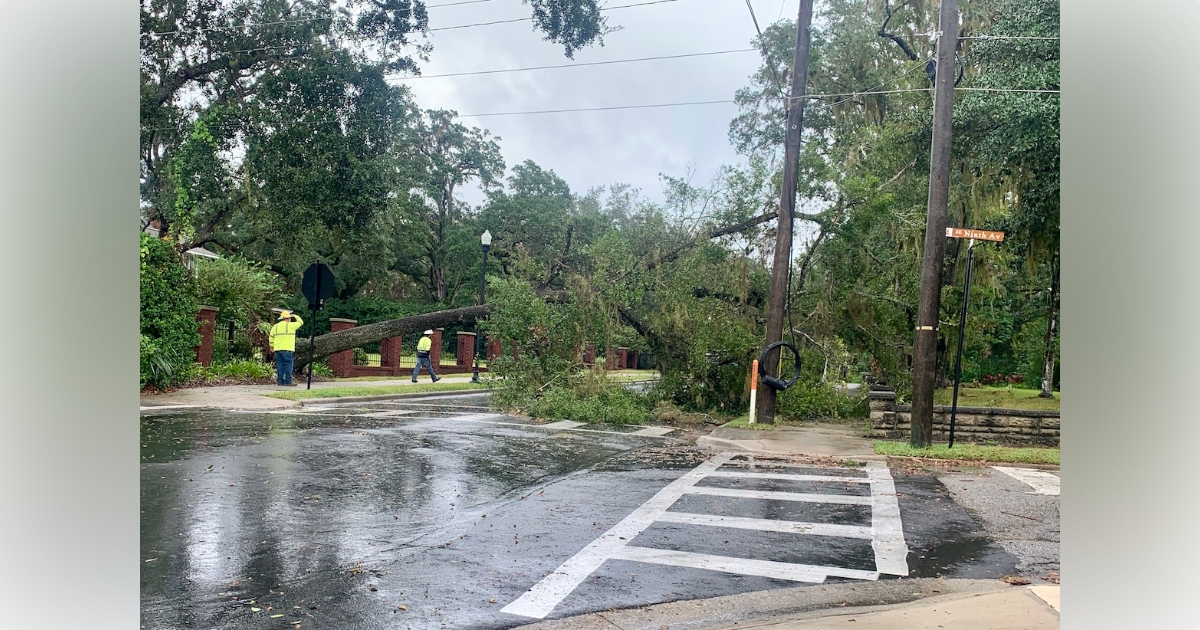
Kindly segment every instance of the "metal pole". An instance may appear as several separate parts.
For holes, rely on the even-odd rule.
[[[481,327],[478,319],[476,319],[475,334],[474,367],[471,383],[479,383],[479,371],[481,340]],[[485,302],[486,274],[487,254],[489,249],[489,245],[482,245],[482,250],[483,254],[481,268],[481,274],[480,297],[479,302],[482,306]]]
[[[964,293],[960,311],[957,352],[950,424],[948,448],[952,448],[954,444],[954,438],[958,396],[961,377],[961,367],[968,302],[972,275],[974,239],[971,239],[968,251],[967,263],[965,276]]]
[[[315,324],[317,308],[319,304],[321,293],[321,281],[322,275],[320,267],[320,260],[318,257],[317,262],[316,285],[314,294],[317,299],[310,305],[311,310],[309,358],[307,368],[307,384],[306,389],[311,390],[312,375],[315,346],[314,342],[315,336]]]

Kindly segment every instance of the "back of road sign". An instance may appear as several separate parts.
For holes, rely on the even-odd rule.
[[[302,280],[302,293],[308,300],[310,305],[318,306],[326,299],[333,296],[335,291],[335,279],[330,268],[323,263],[318,262],[311,265],[305,270]]]

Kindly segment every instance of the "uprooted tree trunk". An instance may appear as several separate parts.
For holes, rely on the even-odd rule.
[[[343,351],[407,333],[416,333],[432,328],[441,327],[453,324],[470,323],[487,315],[494,306],[489,304],[479,305],[429,313],[379,322],[318,336],[313,341],[313,359],[319,359]],[[310,345],[308,339],[298,340],[296,344],[295,359],[296,373],[309,362]]]

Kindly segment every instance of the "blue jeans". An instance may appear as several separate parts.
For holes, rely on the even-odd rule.
[[[433,381],[439,380],[434,371],[429,355],[423,356],[418,355],[416,365],[414,368],[412,376],[412,381],[417,381],[418,375],[421,368],[423,365],[428,371]]]
[[[277,385],[292,385],[292,375],[294,360],[294,355],[293,351],[276,351],[274,354],[277,371]]]

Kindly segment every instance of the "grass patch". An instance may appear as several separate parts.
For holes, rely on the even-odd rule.
[[[748,414],[744,414],[721,426],[729,428],[745,429],[765,431],[769,431],[775,428],[776,424],[766,424],[758,422],[754,424],[749,424],[749,418]]]
[[[300,389],[289,391],[273,392],[265,395],[270,397],[287,400],[299,400],[306,399],[380,395],[410,393],[480,390],[487,387],[483,384],[476,384],[467,382],[457,383],[425,383],[410,385],[380,386],[372,387],[337,387],[308,390]]]
[[[904,442],[882,441],[874,441],[874,449],[876,453],[892,456],[950,460],[960,460],[999,463],[1060,464],[1060,450],[1056,448],[1034,447],[1019,447],[991,445],[958,444],[952,450],[943,444],[924,448],[915,448]]]
[[[1055,411],[1060,410],[1060,393],[1054,392],[1054,399],[1037,398],[1039,390],[1003,387],[960,387],[958,403],[959,407],[976,407]],[[953,388],[937,389],[934,395],[934,404],[938,405],[951,406],[952,400]]]

